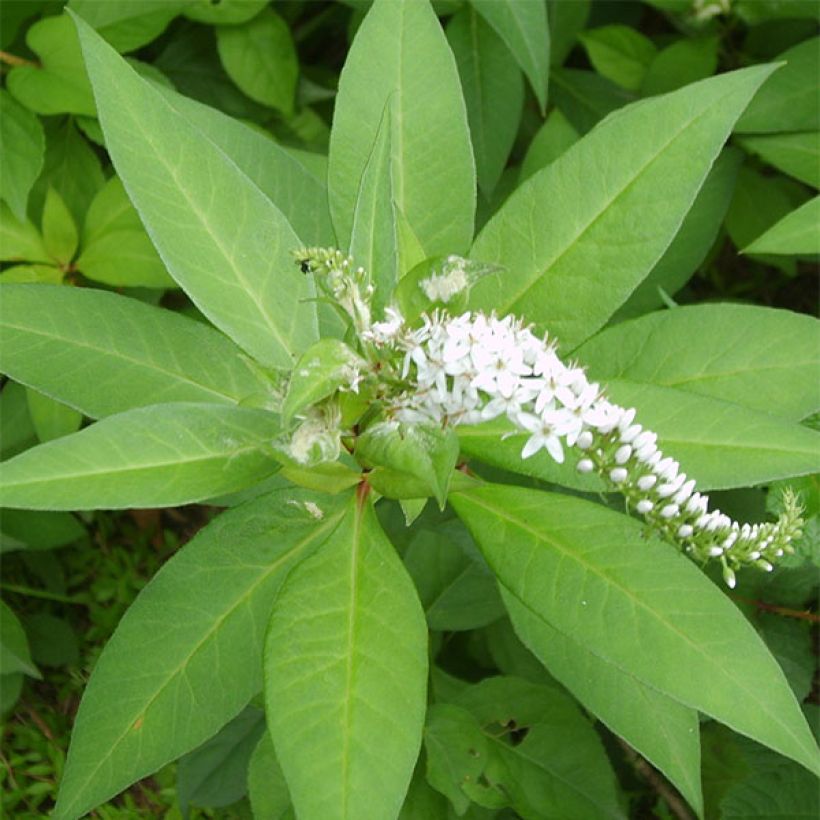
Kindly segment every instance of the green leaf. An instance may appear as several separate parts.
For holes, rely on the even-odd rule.
[[[378,523],[372,505],[357,497],[348,503],[345,519],[325,546],[290,573],[275,602],[265,645],[265,689],[268,724],[299,820],[362,820],[395,818],[399,813],[420,747],[426,699],[427,671],[427,631],[413,585]]]
[[[539,620],[656,690],[708,715],[792,758],[814,772],[820,772],[816,746],[783,673],[750,625],[722,593],[690,562],[667,545],[643,538],[641,523],[581,499],[512,487],[488,485],[452,497],[451,503],[469,527],[500,583]]]
[[[3,285],[0,289],[4,310],[0,319],[0,371],[74,407],[93,419],[149,404],[180,401],[234,404],[272,388],[234,344],[201,322],[129,298],[97,290],[36,285]],[[83,377],[93,371],[94,380]]]
[[[784,217],[756,239],[743,250],[747,253],[784,254],[820,254],[820,196],[816,196]]]
[[[625,25],[614,24],[588,30],[582,33],[579,38],[586,51],[593,66],[599,74],[631,91],[638,91],[641,87],[648,69],[658,52],[652,41],[635,29]]]
[[[714,35],[705,37],[686,37],[678,40],[657,53],[647,67],[641,88],[642,96],[650,96],[670,92],[689,84],[713,76],[717,67],[718,38]]]
[[[317,336],[315,305],[305,299],[311,295],[309,281],[297,271],[290,254],[301,244],[283,215],[219,147],[171,107],[160,93],[138,75],[79,18],[77,25],[95,92],[108,148],[128,192],[172,276],[211,320],[266,366],[289,367],[292,363],[291,355],[305,349]]]
[[[670,387],[739,404],[749,408],[799,421],[820,408],[820,399],[810,387],[820,379],[820,322],[809,316],[784,310],[737,304],[704,304],[657,312],[604,330],[574,351],[580,361],[589,367],[589,378],[602,381],[621,379]]]
[[[466,7],[452,17],[446,29],[446,35],[457,64],[465,101],[475,160],[478,185],[489,195],[498,183],[514,142],[521,116],[524,97],[523,81],[518,67],[505,43],[473,8]],[[538,4],[526,3],[510,4],[509,9],[538,8]],[[493,1],[492,8],[501,8],[507,4]]]
[[[248,772],[248,795],[253,813],[254,820],[285,820],[291,806],[291,802],[284,776],[277,760],[269,732],[264,732],[251,756]]]
[[[550,113],[547,119],[532,139],[521,166],[520,177],[520,182],[524,181],[535,173],[548,165],[560,156],[573,144],[578,140],[579,135],[559,109],[555,108]]]
[[[743,159],[742,151],[729,147],[724,150],[713,165],[675,237],[658,262],[613,317],[614,321],[641,315],[664,305],[664,294],[671,297],[687,283],[703,262],[716,240],[732,198],[740,165]]]
[[[379,466],[417,478],[436,499],[443,510],[446,501],[449,486],[459,453],[458,439],[452,428],[446,430],[430,425],[416,424],[400,426],[393,422],[381,422],[370,427],[357,439],[355,453],[357,458],[368,466]]]
[[[92,116],[96,115],[94,100],[84,66],[74,26],[66,15],[45,17],[30,27],[26,34],[26,44],[39,58],[40,62],[13,67],[6,77],[7,88],[16,99],[29,109],[39,114],[48,115],[67,113]]]
[[[165,0],[160,5],[154,0],[116,0],[116,2],[98,2],[98,0],[71,0],[66,6],[80,16],[108,42],[120,52],[132,51],[152,41],[164,31],[172,19],[181,13],[183,9],[192,5],[186,0]]]
[[[466,114],[455,62],[434,12],[427,2],[376,0],[359,28],[340,78],[330,145],[329,180],[331,211],[339,245],[345,248],[349,245],[359,184],[373,148],[387,102],[391,98],[400,115],[393,120],[391,171],[395,203],[427,255],[464,252],[472,237],[475,202],[475,172]]]
[[[478,721],[486,738],[489,759],[483,775],[506,799],[520,816],[530,817],[624,818],[617,799],[615,778],[601,742],[590,723],[571,699],[556,687],[536,684],[514,678],[496,677],[466,688],[452,700],[454,704],[470,712]],[[527,731],[521,742],[509,739],[510,732]],[[479,797],[474,786],[467,791],[475,800]]]
[[[105,182],[99,157],[79,132],[70,118],[63,120],[45,121],[46,149],[44,169],[32,192],[30,206],[35,214],[41,211],[49,187],[54,188],[64,200],[78,226],[82,225],[89,206],[95,195]]]
[[[61,284],[65,274],[61,269],[48,265],[16,265],[4,269],[0,274],[0,284],[30,284],[34,283],[49,284]]]
[[[327,198],[326,168],[315,168],[313,160],[317,155],[280,146],[265,134],[215,109],[169,90],[160,89],[167,102],[181,115],[201,131],[235,163],[246,176],[250,178],[285,216],[300,237],[311,244],[330,245],[335,242]]]
[[[267,495],[221,515],[184,546],[146,586],[124,616],[96,664],[78,712],[54,817],[63,819],[76,818],[138,780],[199,745],[235,716],[260,689],[263,635],[276,591],[292,567],[322,543],[338,525],[341,513],[336,501],[292,488]],[[324,516],[317,520],[305,504],[320,503]]]
[[[645,101],[618,112],[518,189],[480,233],[470,253],[475,258],[506,265],[509,275],[484,279],[473,291],[472,307],[515,313],[546,327],[570,349],[598,330],[650,271],[671,242],[738,115],[773,67],[757,66],[712,78],[664,96]],[[608,168],[591,181],[589,168]],[[654,205],[662,191],[664,208]],[[610,162],[617,146],[619,162]]]
[[[61,196],[53,188],[49,188],[45,200],[42,224],[44,246],[52,259],[56,261],[62,266],[68,266],[77,250],[78,242],[77,228],[71,214]]]
[[[130,202],[120,179],[114,176],[97,193],[89,208],[83,230],[82,251],[75,266],[88,278],[115,286],[168,288],[176,286],[143,227],[138,214]]]
[[[27,638],[24,630],[14,612],[0,599],[0,668],[4,677],[11,674],[20,673],[39,679],[41,675],[31,659]]]
[[[219,26],[216,31],[219,57],[227,73],[240,89],[252,99],[277,109],[287,116],[294,114],[295,93],[299,69],[296,51],[289,27],[283,18],[272,9],[268,8],[242,25]]]
[[[415,584],[430,629],[442,631],[460,631],[480,628],[498,619],[504,612],[492,574],[488,570],[469,537],[460,525],[446,525],[435,530],[422,529],[416,534],[404,554],[405,565]]]
[[[136,408],[107,418],[75,434],[33,448],[5,463],[0,484],[0,505],[28,509],[116,509],[136,507],[175,506],[238,490],[276,471],[277,465],[267,447],[280,430],[277,416],[264,411],[247,408],[188,403],[177,403]]]
[[[77,541],[85,535],[85,530],[75,517],[68,513],[52,513],[41,511],[34,512],[30,511],[9,509],[3,511],[0,521],[0,552],[6,552],[12,549],[27,548],[42,550],[58,548]],[[15,547],[10,545],[16,542]]]
[[[470,4],[475,8],[506,44],[509,50],[530,82],[542,112],[546,109],[550,58],[550,36],[545,3],[529,0],[470,0]]]
[[[177,765],[177,798],[184,816],[188,813],[190,805],[211,808],[229,807],[247,794],[247,775],[250,758],[259,740],[265,732],[264,714],[259,708],[248,706],[206,742],[180,759]]]
[[[582,70],[561,68],[552,70],[550,85],[550,94],[556,105],[578,132],[585,133],[591,129],[606,115],[632,101],[634,96],[619,86],[594,72]]]
[[[0,260],[11,261],[23,260],[33,262],[52,262],[44,246],[42,237],[33,224],[27,219],[20,221],[13,215],[8,205],[4,202],[0,202]]]
[[[0,675],[0,716],[5,717],[9,714],[15,705],[19,698],[23,688],[24,676],[20,673],[12,673],[7,675],[4,674]]]
[[[82,421],[82,414],[76,410],[45,395],[31,388],[27,388],[27,397],[30,416],[39,440],[45,442],[76,432],[80,428]]]
[[[0,392],[0,458],[7,459],[34,443],[36,435],[29,415],[26,389],[21,385],[12,381],[7,381]]]
[[[331,395],[344,385],[349,385],[359,367],[364,366],[365,362],[349,347],[337,339],[322,339],[307,350],[294,366],[282,408],[282,424],[288,427],[295,415]]]
[[[736,124],[735,130],[740,133],[763,133],[810,130],[815,131],[820,130],[820,38],[815,37],[804,41],[782,53],[777,59],[786,62],[786,66],[776,73],[758,93]]]
[[[428,710],[424,736],[424,744],[427,755],[426,776],[428,783],[448,798],[459,816],[464,814],[472,802],[460,787],[465,783],[478,781],[488,761],[488,741],[475,717],[465,709],[451,704],[433,704]]]
[[[697,712],[660,693],[560,632],[535,615],[502,587],[502,596],[517,633],[525,644],[557,679],[593,714],[667,776],[700,816],[704,815],[700,781],[700,738]],[[581,606],[589,606],[589,601],[584,599]]]
[[[43,129],[38,118],[20,104],[4,89],[0,89],[0,197],[7,202],[16,219],[20,222],[25,222],[28,195],[41,170],[44,161],[45,141]]]
[[[26,616],[23,622],[30,646],[32,659],[43,666],[58,667],[78,664],[80,659],[79,646],[76,634],[69,623],[65,620],[43,612],[39,612]]]
[[[382,307],[389,301],[396,285],[403,273],[399,216],[394,199],[393,173],[391,169],[393,150],[392,142],[394,97],[390,97],[386,103],[372,149],[361,176],[354,208],[350,242],[350,253],[358,264],[368,271],[375,289],[373,301],[377,308]]]
[[[442,795],[430,787],[424,777],[419,767],[417,767],[399,816],[398,820],[450,820],[451,816],[448,810],[448,803]],[[470,820],[484,820],[474,814]]]
[[[786,421],[768,413],[751,410],[730,402],[687,392],[681,389],[613,379],[607,387],[612,399],[623,406],[637,408],[639,424],[658,433],[660,446],[666,454],[678,460],[685,471],[697,480],[700,489],[724,489],[763,483],[775,479],[817,472],[819,434],[803,426]]]
[[[236,25],[244,23],[259,13],[263,7],[267,4],[268,0],[220,0],[216,4],[211,0],[196,0],[196,2],[188,4],[185,11],[185,17],[199,22],[220,25]]]
[[[559,66],[563,64],[576,42],[577,36],[586,26],[590,14],[591,0],[577,0],[571,3],[567,3],[562,0],[547,0],[551,43],[550,63],[554,66]]]
[[[738,140],[744,149],[758,156],[765,162],[791,176],[816,188],[820,188],[820,132],[799,132],[743,137]]]

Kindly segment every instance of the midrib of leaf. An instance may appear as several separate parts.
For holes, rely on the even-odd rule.
[[[225,393],[196,381],[177,371],[169,370],[160,366],[153,361],[148,363],[142,360],[131,357],[117,349],[99,347],[84,341],[78,341],[74,338],[47,332],[39,329],[35,330],[23,325],[16,325],[10,322],[4,321],[3,324],[7,327],[33,335],[40,336],[58,341],[68,341],[74,346],[94,351],[101,351],[111,358],[118,359],[146,370],[153,370],[174,377],[180,381],[191,385],[220,397],[228,399],[233,403],[237,404],[237,399],[229,393]],[[75,406],[61,398],[58,399],[62,402],[68,404],[81,412],[86,412],[83,408]]]
[[[144,128],[141,120],[132,115],[131,120],[137,127],[143,137],[151,147],[156,158],[171,176],[191,210],[205,228],[211,240],[236,276],[245,292],[257,308],[265,326],[270,330],[285,352],[290,351],[290,346],[264,309],[257,292],[250,287],[247,279],[231,254],[211,228],[210,223],[195,201],[190,197],[186,188],[180,184],[176,169],[166,161],[163,152],[159,151],[150,133]],[[275,209],[296,237],[295,232],[289,222],[251,178],[247,176],[230,156],[224,152],[222,148],[208,138],[207,134],[180,113],[159,94],[154,94],[164,109],[180,119],[204,141],[212,147],[237,174]],[[146,225],[146,230],[153,235],[152,230]],[[154,241],[155,246],[159,251],[159,245]]]
[[[714,663],[698,644],[694,642],[672,622],[662,616],[660,612],[652,609],[638,598],[633,593],[610,576],[545,534],[534,529],[519,519],[512,517],[503,510],[489,505],[471,495],[465,495],[468,500],[527,533],[538,541],[547,543],[571,563],[579,564],[590,574],[598,577],[625,595],[635,607],[647,612],[651,618],[676,635],[699,655],[707,661],[710,668],[714,668]],[[781,722],[778,713],[771,710],[766,699],[758,698],[758,692],[749,686],[743,678],[739,678],[727,675],[739,689],[751,696],[752,701],[758,703],[761,710],[767,714],[775,723],[785,729],[790,736],[796,741],[799,748],[803,749],[803,741],[794,735],[791,727]],[[543,620],[562,634],[566,634],[548,621],[514,592],[510,591],[513,596],[539,620]],[[702,707],[687,703],[679,698],[661,690],[649,682],[644,682],[647,686],[692,708],[700,709]],[[588,651],[627,674],[633,674],[610,659],[603,656],[593,649],[588,647]]]
[[[271,565],[252,586],[239,596],[227,611],[222,614],[173,671],[146,704],[129,718],[126,728],[112,744],[83,782],[80,794],[93,779],[127,735],[138,718],[149,710],[177,676],[184,672],[192,659],[213,636],[227,619],[252,596],[256,589],[266,581],[284,563],[327,529],[338,525],[343,516],[342,510],[295,545]],[[64,811],[64,815],[71,813]],[[76,797],[73,803],[78,802]]]
[[[342,760],[342,780],[343,792],[342,797],[343,817],[348,818],[351,793],[349,781],[351,727],[353,710],[352,686],[355,675],[354,662],[354,651],[358,621],[357,601],[361,520],[363,511],[357,506],[354,512],[350,579],[349,614],[347,637],[348,648],[345,679]]]
[[[678,131],[652,154],[648,160],[642,164],[633,176],[605,202],[586,224],[581,227],[564,247],[548,261],[540,265],[538,275],[531,281],[527,283],[516,293],[504,303],[504,309],[508,309],[517,303],[535,286],[542,275],[552,268],[573,249],[582,236],[588,232],[608,211],[612,205],[632,188],[667,149],[695,124],[703,118],[725,99],[732,96],[731,92],[722,96],[694,117],[686,122]],[[688,211],[684,211],[678,222],[679,226]],[[697,194],[697,190],[693,193],[692,202]]]

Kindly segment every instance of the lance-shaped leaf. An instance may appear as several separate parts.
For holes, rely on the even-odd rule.
[[[308,278],[300,275],[290,255],[301,243],[284,216],[226,153],[168,103],[159,91],[135,73],[125,61],[78,17],[76,21],[108,148],[118,172],[168,270],[203,312],[216,324],[263,364],[275,367],[291,367],[293,354],[301,352],[317,337],[316,313]]]
[[[45,144],[43,128],[38,118],[30,111],[14,99],[8,91],[0,88],[0,178],[2,186],[0,190],[0,197],[7,202],[17,220],[23,222],[26,218],[26,209],[29,193],[43,165]]]
[[[250,396],[270,391],[270,385],[245,355],[227,338],[200,322],[117,294],[96,290],[43,285],[1,285],[0,294],[4,308],[0,315],[0,371],[65,403],[94,419],[148,404],[183,401],[233,405]]]
[[[356,262],[370,272],[371,280],[375,287],[373,298],[375,305],[382,307],[387,303],[401,275],[400,242],[398,215],[393,201],[391,122],[392,96],[386,104],[374,143],[361,177],[354,209],[350,243],[350,252]]]
[[[816,188],[820,188],[820,131],[810,131],[808,132],[784,133],[743,137],[738,140],[745,150],[758,156],[765,162],[793,177]]]
[[[264,631],[276,592],[289,570],[326,540],[338,524],[343,508],[337,501],[301,490],[289,489],[265,495],[220,516],[177,553],[147,585],[125,615],[96,664],[78,712],[54,817],[66,820],[80,816],[123,789],[201,744],[235,716],[261,688],[261,663]]]
[[[560,681],[585,707],[613,731],[624,739],[668,777],[699,815],[703,816],[703,801],[700,779],[700,740],[698,715],[696,711],[646,685],[547,624],[501,587],[503,599],[517,634],[556,679]]]
[[[337,339],[323,339],[308,349],[302,356],[294,367],[282,407],[282,424],[288,426],[295,415],[310,406],[329,396],[342,386],[352,384],[360,367],[366,363],[349,347]]]
[[[427,635],[424,615],[410,579],[379,524],[371,504],[358,496],[348,505],[345,519],[325,545],[291,573],[277,598],[269,626],[265,654],[265,688],[267,719],[277,753],[299,820],[390,820],[399,814],[420,747],[426,700],[427,664]]]
[[[471,4],[482,16],[503,40],[527,77],[537,98],[542,112],[546,106],[550,58],[550,40],[546,4],[538,2],[511,0],[470,0]]]
[[[269,443],[280,432],[279,417],[266,411],[240,407],[187,403],[177,403],[136,408],[104,419],[76,433],[35,447],[4,463],[0,483],[0,506],[50,510],[108,509],[176,506],[239,490],[275,472],[279,465],[273,458]]]
[[[519,314],[548,328],[570,349],[598,330],[654,266],[673,239],[738,115],[773,68],[765,65],[728,73],[628,107],[615,114],[522,185],[481,232],[470,253],[474,258],[504,264],[510,272],[506,276],[487,278],[474,289],[472,306]]]
[[[820,196],[816,196],[781,219],[744,249],[745,253],[762,254],[797,254],[816,255],[820,254]]]
[[[0,599],[0,666],[3,675],[22,673],[40,679],[41,675],[31,659],[27,636],[22,625],[14,613],[4,602]]]
[[[331,214],[340,246],[349,246],[360,180],[370,157],[387,102],[392,97],[397,116],[392,118],[391,146],[393,199],[426,254],[464,252],[472,237],[475,202],[475,172],[466,113],[454,59],[438,21],[427,0],[376,0],[359,28],[341,75],[330,144],[329,175]]]
[[[356,441],[356,455],[365,465],[384,467],[399,473],[405,473],[421,481],[443,509],[459,451],[458,438],[451,427],[446,430],[430,425],[415,424],[403,426],[390,422],[383,422],[370,427]]]
[[[811,733],[781,669],[751,626],[725,596],[690,562],[667,545],[641,537],[642,524],[584,500],[520,488],[488,485],[451,497],[451,502],[472,532],[491,568],[507,591],[536,617],[593,653],[651,687],[713,717],[820,774],[820,757]]]
[[[670,387],[739,404],[753,409],[798,421],[820,408],[818,392],[807,388],[820,380],[820,322],[807,315],[757,306],[733,304],[706,304],[656,312],[604,330],[573,352],[588,367],[590,378],[603,381],[615,378]]]

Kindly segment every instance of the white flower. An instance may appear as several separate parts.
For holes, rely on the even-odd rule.
[[[539,415],[524,413],[518,414],[518,421],[521,426],[533,434],[525,444],[521,454],[523,459],[528,458],[544,448],[557,463],[563,463],[564,455],[561,440],[566,423],[566,415],[561,411],[547,408]]]

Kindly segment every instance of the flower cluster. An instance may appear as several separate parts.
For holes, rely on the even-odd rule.
[[[558,464],[565,460],[565,446],[581,451],[576,468],[582,473],[595,473],[625,496],[629,505],[661,534],[698,559],[720,558],[726,583],[733,588],[736,568],[748,563],[770,571],[773,560],[792,550],[789,542],[800,535],[800,508],[793,497],[786,499],[785,512],[776,523],[741,525],[716,509],[710,511],[708,497],[695,490],[695,481],[682,472],[677,461],[659,451],[656,434],[635,422],[636,411],[609,402],[598,384],[589,382],[582,367],[562,363],[553,346],[511,315],[502,319],[480,313],[466,313],[455,317],[439,312],[422,317],[423,325],[415,330],[406,327],[397,311],[391,310],[386,321],[373,326],[367,338],[376,345],[393,347],[403,355],[401,375],[407,386],[396,396],[388,411],[397,420],[410,423],[476,424],[505,415],[514,427],[529,434],[521,454],[526,460],[543,448]]]

